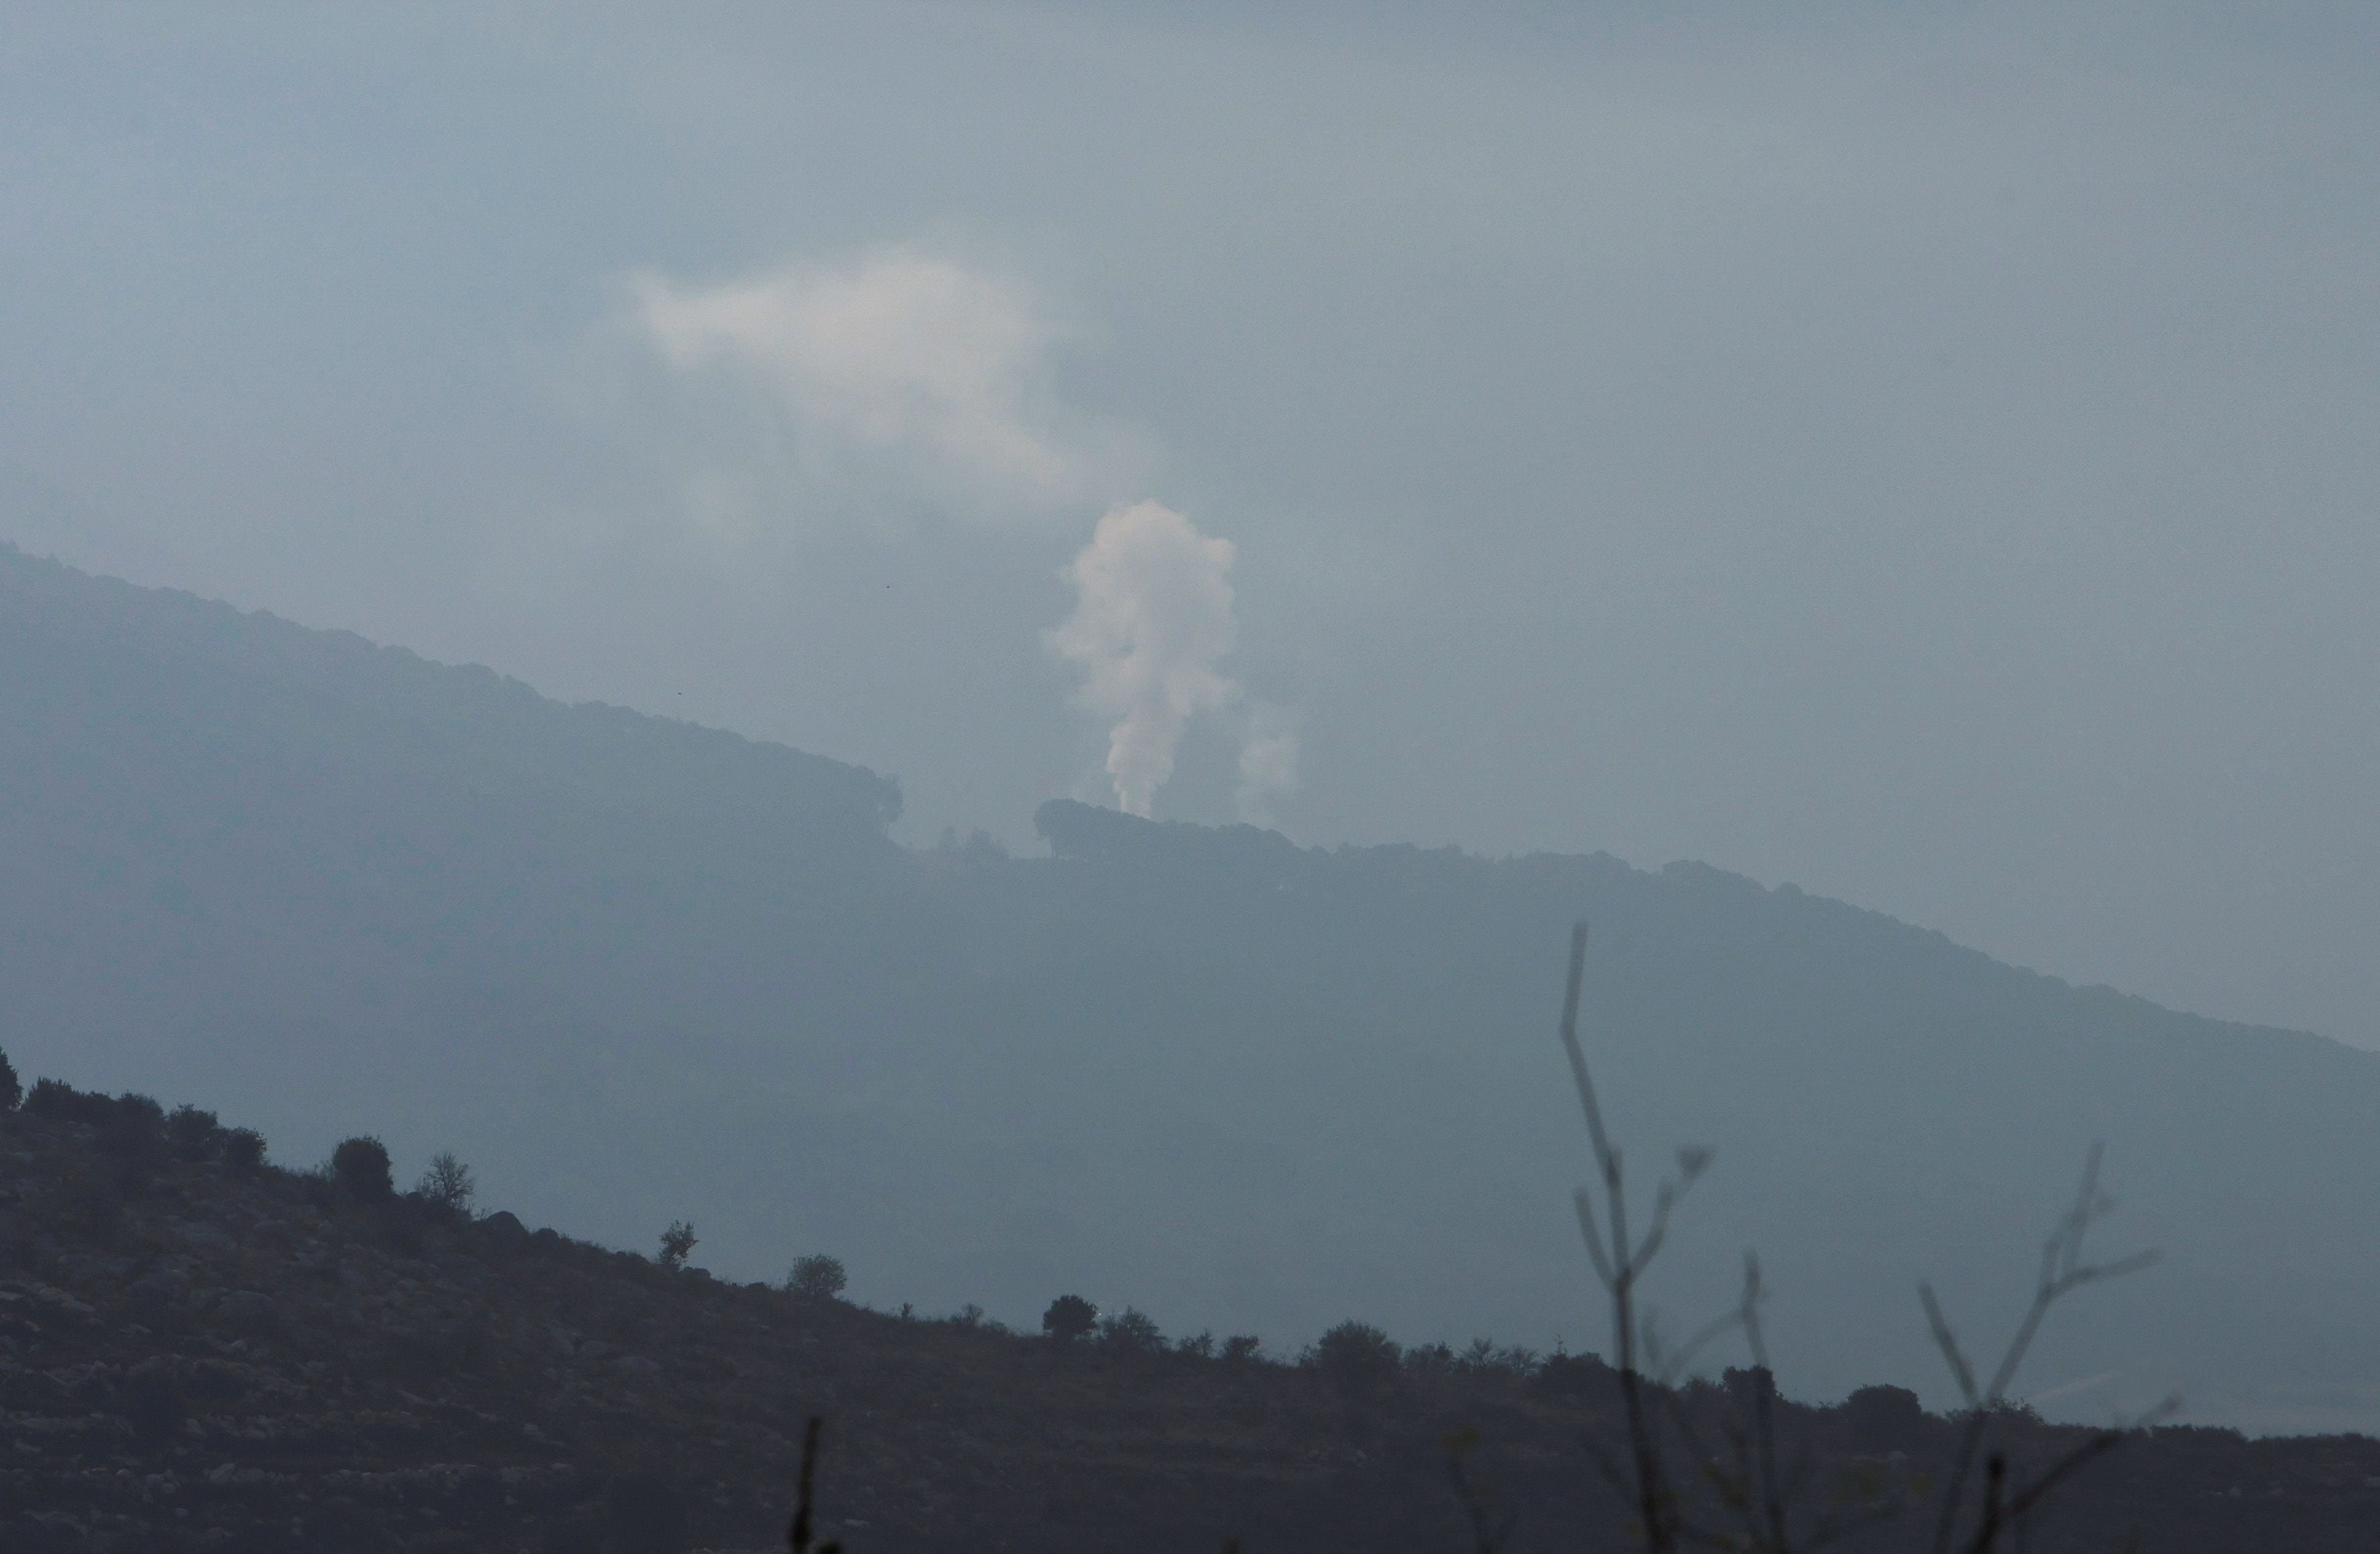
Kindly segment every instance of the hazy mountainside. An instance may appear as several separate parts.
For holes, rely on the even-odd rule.
[[[2166,1247],[2165,1264],[2064,1314],[2028,1379],[2082,1413],[2182,1388],[2200,1415],[2265,1426],[2380,1426],[2380,1336],[2366,1317],[2380,1265],[2380,1059],[2311,1037],[2210,1022],[2015,970],[1880,916],[1687,864],[1647,874],[1608,857],[1490,860],[1404,848],[1302,850],[1268,832],[1158,825],[1062,803],[1038,817],[1056,856],[902,851],[885,839],[892,785],[856,768],[610,708],[562,708],[496,676],[0,553],[0,1040],[31,1070],[100,1087],[164,1091],[260,1123],[283,1159],[313,1159],[340,1134],[373,1126],[410,1162],[454,1147],[522,1211],[597,1238],[642,1245],[674,1215],[696,1220],[715,1268],[751,1278],[820,1246],[845,1257],[861,1297],[1027,1318],[1060,1288],[1147,1308],[1169,1328],[1247,1329],[1293,1342],[1353,1315],[1407,1337],[1603,1343],[1566,1202],[1585,1159],[1552,1032],[1568,923],[1592,919],[1587,1029],[1616,1123],[1645,1175],[1679,1143],[1719,1148],[1656,1293],[1682,1329],[1724,1301],[1741,1249],[1757,1244],[1771,1272],[1779,1366],[1791,1389],[1827,1396],[1870,1380],[1937,1381],[1911,1290],[1933,1276],[1965,1329],[1989,1342],[2023,1299],[2037,1243],[2094,1137],[2107,1139],[2117,1243]]]

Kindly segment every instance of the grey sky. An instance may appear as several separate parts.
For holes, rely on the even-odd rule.
[[[1106,728],[1046,637],[1076,604],[1062,574],[1108,506],[1151,498],[1234,545],[1233,703],[1194,715],[1159,815],[1232,819],[1241,750],[1264,718],[1296,732],[1298,785],[1263,807],[1293,837],[1694,857],[1885,909],[2020,963],[2192,1009],[2380,1042],[2380,50],[2364,7],[2034,6],[1652,7],[1588,27],[1552,6],[1172,17],[1151,8],[868,6],[680,8],[247,8],[237,24],[176,8],[40,7],[0,42],[0,536],[72,562],[503,668],[552,693],[687,715],[898,773],[916,840],[980,825],[1021,845],[1039,798],[1105,794]],[[904,313],[908,368],[881,381],[838,351],[833,291],[905,264],[961,277],[959,313]],[[673,365],[645,303],[774,285],[794,334]],[[891,424],[845,411],[881,390]]]

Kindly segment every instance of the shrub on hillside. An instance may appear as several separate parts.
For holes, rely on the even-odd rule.
[[[1498,1346],[1490,1337],[1475,1340],[1457,1356],[1455,1364],[1463,1370],[1479,1376],[1494,1375],[1514,1378],[1526,1378],[1536,1370],[1539,1361],[1536,1352],[1523,1345]]]
[[[167,1141],[176,1157],[186,1161],[202,1160],[213,1157],[222,1147],[222,1130],[215,1113],[187,1104],[176,1109],[165,1120]]]
[[[1098,1326],[1100,1342],[1121,1353],[1136,1355],[1154,1355],[1166,1352],[1166,1342],[1157,1324],[1148,1316],[1128,1305],[1121,1314],[1102,1318]]]
[[[1306,1364],[1338,1390],[1350,1397],[1371,1393],[1398,1374],[1402,1360],[1402,1349],[1380,1328],[1351,1319],[1331,1329],[1319,1339],[1305,1356]]]
[[[126,1092],[115,1099],[113,1121],[123,1125],[154,1131],[163,1131],[165,1120],[165,1113],[162,1104],[153,1098],[143,1094]]]
[[[1223,1340],[1219,1357],[1226,1363],[1236,1364],[1253,1363],[1261,1357],[1261,1340],[1256,1335],[1233,1335]]]
[[[683,1269],[691,1251],[698,1242],[691,1222],[681,1220],[673,1220],[661,1236],[659,1261],[662,1268],[674,1271]]]
[[[1876,1384],[1854,1390],[1840,1406],[1853,1441],[1863,1449],[1880,1452],[1907,1446],[1921,1436],[1926,1416],[1917,1395],[1905,1388]]]
[[[413,1191],[426,1202],[457,1214],[467,1213],[476,1195],[476,1184],[469,1168],[450,1151],[442,1151],[433,1156]]]
[[[847,1284],[847,1272],[841,1259],[820,1252],[800,1257],[793,1263],[783,1286],[787,1292],[804,1299],[823,1301],[838,1296]]]
[[[393,1196],[394,1187],[389,1153],[380,1140],[370,1135],[358,1135],[343,1141],[334,1148],[330,1161],[333,1179],[353,1198],[365,1202],[378,1202]]]
[[[27,1112],[53,1122],[79,1123],[100,1127],[114,1120],[117,1111],[115,1100],[103,1093],[79,1091],[68,1084],[51,1078],[38,1079],[22,1105]]]
[[[266,1141],[261,1133],[252,1128],[241,1127],[225,1131],[222,1141],[223,1157],[226,1164],[240,1170],[255,1169],[263,1162],[266,1151]]]
[[[1536,1391],[1549,1397],[1586,1397],[1606,1395],[1615,1384],[1615,1372],[1597,1355],[1557,1353],[1546,1357],[1537,1366],[1532,1380]]]
[[[120,1179],[127,1186],[145,1177],[163,1153],[165,1143],[164,1109],[155,1099],[143,1095],[127,1093],[109,1104],[103,1120],[98,1123],[96,1141],[99,1147],[118,1159],[126,1174]]]
[[[22,1086],[17,1071],[4,1053],[0,1053],[0,1111],[16,1110],[22,1099]]]
[[[1066,1294],[1056,1298],[1047,1309],[1042,1319],[1042,1328],[1047,1336],[1059,1342],[1070,1342],[1092,1331],[1098,1321],[1098,1310],[1088,1301],[1079,1295]]]

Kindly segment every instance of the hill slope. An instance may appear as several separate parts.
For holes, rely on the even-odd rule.
[[[1617,1430],[1611,1374],[1575,1361],[1535,1372],[1423,1354],[1351,1383],[1333,1372],[1091,1337],[1062,1344],[970,1323],[910,1320],[663,1269],[493,1215],[479,1220],[427,1203],[360,1196],[320,1177],[231,1165],[213,1136],[96,1097],[51,1095],[44,1115],[0,1111],[0,1412],[12,1449],[0,1463],[0,1545],[15,1554],[276,1554],[334,1548],[489,1554],[645,1554],[782,1548],[808,1417],[824,1418],[818,1528],[856,1554],[1123,1549],[1210,1554],[1234,1534],[1249,1550],[1453,1552],[1475,1546],[1446,1477],[1445,1440],[1459,1428],[1477,1433],[1464,1471],[1514,1523],[1511,1551],[1634,1548],[1579,1441]],[[2248,1442],[2228,1432],[2181,1428],[2136,1437],[2048,1501],[2024,1547],[2050,1554],[2143,1546],[2188,1554],[2364,1549],[2380,1500],[2380,1444],[2359,1437]],[[1846,1483],[1900,1499],[1923,1473],[1937,1483],[1956,1429],[1889,1395],[1864,1394],[1845,1408],[1781,1407],[1782,1440],[1810,1463],[1809,1514]],[[2025,1478],[2092,1433],[2016,1420],[1995,1438]],[[1933,1523],[1910,1506],[1845,1554],[1913,1548]],[[1712,1439],[1726,1399],[1707,1387],[1680,1401]]]
[[[1169,1327],[1249,1329],[1293,1343],[1354,1315],[1409,1337],[1601,1344],[1565,1202],[1584,1158],[1550,1035],[1568,922],[1592,919],[1588,1034],[1618,1127],[1642,1161],[1690,1142],[1720,1150],[1655,1292],[1682,1327],[1722,1300],[1742,1247],[1758,1245],[1772,1273],[1780,1371],[1793,1389],[1834,1395],[1866,1380],[1938,1381],[1910,1290],[1931,1275],[1973,1328],[2021,1303],[2037,1236],[2094,1138],[2107,1139],[2119,1236],[2167,1248],[2161,1268],[2074,1309],[2030,1378],[2087,1413],[2182,1388],[2198,1415],[2270,1427],[2380,1427],[2380,1334],[2363,1317],[2380,1267],[2380,1059],[2308,1036],[2213,1023],[2013,969],[1882,917],[1686,864],[1648,874],[1608,857],[1490,860],[1404,848],[1300,850],[1276,835],[1141,823],[1074,805],[1044,808],[1053,857],[905,853],[885,840],[892,785],[848,766],[612,709],[559,707],[496,676],[73,572],[0,552],[0,1038],[33,1069],[110,1088],[157,1088],[260,1121],[285,1159],[309,1159],[369,1121],[410,1164],[451,1146],[523,1212],[621,1244],[690,1215],[720,1268],[752,1278],[820,1246],[845,1257],[862,1297],[1028,1318],[1060,1288],[1147,1307]]]

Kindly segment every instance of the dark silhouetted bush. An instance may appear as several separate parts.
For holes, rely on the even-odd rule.
[[[266,1142],[261,1133],[250,1128],[242,1127],[226,1130],[222,1138],[223,1159],[230,1166],[244,1170],[256,1168],[261,1164],[266,1154]]]
[[[1261,1340],[1256,1335],[1234,1335],[1224,1339],[1220,1353],[1220,1359],[1227,1363],[1239,1364],[1253,1363],[1261,1357]]]
[[[814,1254],[795,1259],[789,1272],[784,1286],[788,1293],[806,1299],[824,1300],[835,1297],[847,1286],[847,1272],[840,1259],[825,1254]]]
[[[1454,1360],[1458,1367],[1475,1375],[1493,1375],[1524,1379],[1537,1369],[1538,1358],[1535,1351],[1521,1345],[1499,1346],[1490,1337],[1475,1339]]]
[[[16,1110],[23,1098],[22,1086],[17,1071],[4,1053],[0,1053],[0,1111]]]
[[[1352,1319],[1331,1329],[1318,1340],[1305,1358],[1316,1371],[1344,1394],[1356,1397],[1373,1392],[1398,1374],[1402,1357],[1401,1349],[1381,1329]]]
[[[1047,1309],[1042,1319],[1042,1329],[1047,1336],[1059,1342],[1070,1342],[1092,1331],[1098,1321],[1098,1310],[1088,1301],[1077,1295],[1066,1294],[1055,1299]]]
[[[103,1126],[115,1119],[116,1102],[105,1094],[80,1091],[56,1079],[38,1079],[23,1104],[25,1111],[48,1120]]]
[[[659,1260],[663,1268],[673,1270],[683,1269],[689,1254],[698,1242],[694,1228],[689,1221],[674,1220],[662,1234]]]
[[[1614,1373],[1605,1362],[1596,1355],[1558,1353],[1546,1357],[1536,1367],[1532,1382],[1536,1390],[1547,1397],[1603,1397],[1614,1384]]]
[[[169,1146],[176,1158],[188,1162],[212,1158],[222,1147],[222,1130],[215,1113],[186,1104],[176,1109],[166,1120],[165,1127]]]
[[[1101,1342],[1123,1354],[1138,1355],[1154,1355],[1166,1352],[1166,1342],[1157,1324],[1148,1317],[1135,1308],[1127,1306],[1121,1314],[1104,1318],[1099,1323],[1099,1333]]]
[[[350,1196],[363,1202],[377,1202],[393,1196],[394,1188],[389,1154],[380,1140],[366,1135],[345,1139],[335,1147],[331,1158],[332,1177]]]
[[[1880,1451],[1907,1446],[1920,1436],[1926,1416],[1915,1392],[1900,1387],[1878,1385],[1858,1389],[1840,1406],[1853,1440],[1862,1449]]]
[[[128,1093],[111,1102],[98,1096],[106,1109],[97,1125],[97,1146],[122,1163],[128,1174],[119,1180],[127,1186],[145,1178],[163,1156],[165,1147],[164,1113],[160,1103],[148,1096]]]

